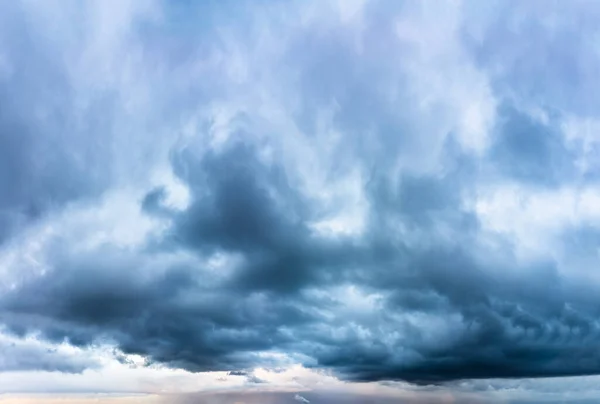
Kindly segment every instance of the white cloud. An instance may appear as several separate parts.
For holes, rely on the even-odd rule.
[[[311,402],[302,396],[298,394],[297,393],[294,397],[295,400],[302,403],[309,403]]]
[[[520,185],[508,184],[504,186],[495,185],[486,192],[482,192],[475,204],[474,208],[486,229],[506,235],[514,242],[518,253],[524,258],[537,258],[545,256],[552,256],[561,252],[557,250],[561,244],[559,238],[564,231],[585,225],[600,229],[600,190],[593,186],[579,187],[567,186],[557,189],[534,189]]]

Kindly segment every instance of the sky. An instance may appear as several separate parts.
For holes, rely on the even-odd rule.
[[[594,1],[498,0],[220,0],[16,0],[0,2],[0,404],[75,403],[275,404],[296,403],[593,403],[600,394],[600,3]]]

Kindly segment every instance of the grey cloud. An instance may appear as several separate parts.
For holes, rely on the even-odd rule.
[[[253,384],[261,384],[266,383],[266,381],[260,378],[253,373],[249,373],[245,371],[229,371],[227,376],[236,376],[245,377],[248,383]]]
[[[476,241],[479,230],[457,215],[453,194],[459,181],[450,176],[438,184],[422,178],[422,187],[413,185],[416,179],[401,179],[411,185],[401,189],[398,198],[406,198],[405,192],[413,192],[412,198],[440,193],[435,204],[390,203],[397,208],[386,214],[416,220],[417,229],[427,231],[430,247],[410,247],[395,240],[383,248],[378,238],[362,240],[363,247],[343,243],[339,251],[323,248],[327,243],[314,243],[305,226],[290,224],[287,214],[277,211],[266,195],[281,195],[288,187],[265,173],[271,173],[251,156],[223,151],[218,171],[211,171],[214,156],[208,156],[209,165],[187,172],[208,173],[204,187],[190,183],[203,191],[167,232],[166,247],[241,253],[245,259],[228,277],[216,278],[201,268],[174,267],[153,276],[151,260],[108,249],[88,257],[61,257],[56,262],[57,271],[2,297],[3,321],[15,328],[41,327],[48,337],[58,340],[68,337],[73,344],[86,345],[101,337],[116,341],[124,352],[146,355],[156,361],[193,370],[233,370],[261,363],[252,353],[267,350],[297,351],[317,360],[318,365],[337,369],[341,375],[358,380],[399,379],[425,383],[467,378],[553,376],[597,373],[596,356],[598,329],[592,289],[561,282],[550,265],[527,269],[525,274],[507,272],[500,264],[478,260],[472,254],[482,248]],[[372,340],[349,333],[342,338],[331,336],[320,326],[325,318],[318,312],[328,306],[308,298],[310,288],[328,288],[330,278],[361,284],[390,297],[378,318],[362,319],[349,314],[330,323],[333,328],[351,320],[371,330]],[[438,316],[460,316],[454,328],[436,338],[394,316],[408,309]],[[454,246],[434,237],[436,227],[449,223],[457,232]],[[404,339],[388,340],[395,327],[404,328]],[[372,232],[390,232],[375,219]],[[245,168],[243,180],[236,179],[238,163]],[[271,267],[259,259],[264,255],[275,257]],[[286,266],[287,253],[300,258]],[[425,213],[430,216],[426,223],[418,218]],[[45,324],[36,319],[38,315],[49,321]],[[250,278],[245,271],[257,271]],[[236,199],[234,191],[244,191]],[[535,281],[542,276],[544,285]]]
[[[367,220],[363,234],[326,236],[310,226],[332,210],[301,187],[275,140],[264,140],[261,125],[253,125],[252,105],[246,105],[248,120],[238,123],[226,144],[213,148],[192,142],[188,147],[171,147],[169,163],[176,178],[190,189],[190,205],[179,210],[166,205],[167,189],[148,185],[139,207],[146,217],[166,222],[166,229],[139,248],[106,244],[81,253],[58,241],[47,255],[52,268],[43,276],[30,278],[0,297],[0,321],[18,336],[40,330],[46,338],[85,347],[98,341],[113,343],[124,352],[145,355],[149,360],[194,371],[223,370],[257,383],[255,376],[239,369],[281,365],[261,354],[286,353],[305,361],[307,366],[327,367],[343,378],[365,381],[394,379],[420,383],[442,383],[459,379],[538,377],[595,374],[600,373],[598,308],[595,287],[563,276],[553,259],[522,263],[510,237],[489,233],[466,201],[475,198],[484,183],[497,181],[524,184],[534,189],[585,179],[578,178],[556,121],[543,125],[501,92],[502,79],[494,78],[495,95],[503,102],[489,149],[482,158],[463,150],[454,132],[444,136],[445,141],[430,152],[439,135],[430,133],[435,113],[423,114],[413,101],[407,72],[394,73],[402,58],[389,60],[386,46],[395,45],[393,19],[385,2],[373,2],[365,12],[364,40],[383,37],[381,48],[376,45],[358,53],[342,24],[300,28],[291,37],[288,57],[300,74],[281,71],[271,79],[292,88],[300,106],[293,111],[294,125],[309,132],[317,126],[317,111],[335,100],[339,107],[331,124],[346,136],[325,167],[327,179],[352,166],[366,174],[359,186],[366,199]],[[19,182],[36,184],[28,152],[11,143],[11,169],[24,175]],[[32,187],[30,192],[45,200],[66,189],[81,189],[65,180],[44,182],[49,194]],[[595,233],[575,229],[571,251],[593,251]],[[339,289],[350,285],[374,299],[348,308]],[[30,197],[11,190],[7,179],[8,210],[25,208]],[[93,186],[104,183],[86,171],[73,177]],[[399,95],[390,103],[380,85],[393,83]],[[224,267],[212,268],[208,261],[218,255],[232,258]],[[57,145],[56,159],[66,163],[65,173],[75,170]],[[261,154],[263,141],[277,150],[270,160]],[[198,124],[199,139],[216,123]],[[435,168],[424,169],[421,160],[436,161]],[[108,161],[101,150],[92,154],[102,162]],[[45,147],[45,140],[31,140],[35,147]],[[195,95],[191,90],[180,95],[187,101]],[[50,168],[39,171],[60,179]],[[95,170],[94,159],[84,169]],[[298,79],[288,84],[288,74]],[[308,133],[316,143],[318,134]],[[152,35],[166,35],[158,29]]]
[[[252,384],[261,384],[266,383],[268,382],[260,378],[255,375],[249,375],[247,378],[248,382]]]
[[[229,374],[227,375],[234,376],[247,376],[247,372],[243,371],[231,371],[227,373]]]
[[[596,23],[600,15],[600,9],[597,4],[585,1],[577,1],[567,4],[556,3],[540,14],[539,10],[547,6],[547,2],[537,0],[526,2],[513,1],[503,2],[493,2],[484,7],[477,6],[465,7],[467,23],[464,27],[464,39],[473,52],[475,60],[494,77],[495,86],[500,93],[516,97],[532,106],[561,110],[583,116],[597,116],[597,90],[591,79],[600,61],[596,52],[588,52],[591,37],[596,35],[598,28]]]
[[[503,175],[508,175],[533,187],[540,186],[558,187],[577,178],[576,155],[567,147],[564,136],[560,128],[561,124],[560,117],[550,115],[550,122],[544,123],[508,105],[500,107],[498,133],[495,138],[495,142],[490,151],[490,159],[498,164]]]
[[[84,352],[74,353],[65,352],[59,348],[33,341],[16,341],[9,339],[2,338],[0,341],[0,371],[4,372],[11,371],[51,371],[69,373],[80,373],[87,369],[100,367],[100,363]]]
[[[302,290],[303,286],[317,281],[317,265],[339,265],[337,259],[346,251],[335,244],[331,247],[314,242],[302,225],[289,224],[287,216],[275,209],[267,194],[259,185],[274,187],[281,186],[288,192],[284,184],[271,181],[259,184],[261,170],[267,170],[250,157],[224,152],[218,170],[225,175],[222,179],[209,167],[209,186],[203,189],[207,198],[191,204],[188,210],[173,219],[173,227],[167,232],[159,251],[174,246],[204,250],[244,253],[245,261],[228,277],[219,279],[206,268],[192,267],[188,264],[156,271],[152,256],[140,257],[110,246],[89,256],[72,256],[67,252],[59,252],[55,258],[55,271],[29,283],[2,298],[3,320],[18,332],[24,332],[35,324],[44,329],[47,336],[56,341],[66,338],[73,344],[84,345],[99,339],[116,340],[123,352],[147,355],[153,360],[194,370],[237,369],[251,366],[254,362],[252,352],[284,347],[294,339],[281,328],[299,326],[317,319],[314,309],[305,306],[302,298],[292,296]],[[234,162],[243,164],[251,177],[237,178]],[[245,189],[245,198],[237,199],[232,192]],[[238,226],[240,220],[246,221],[241,230]],[[204,209],[216,209],[207,216]],[[39,318],[51,320],[43,323]]]
[[[93,4],[82,7],[65,6],[71,14],[44,15],[49,4],[36,8],[22,1],[3,5],[0,20],[0,56],[3,68],[0,72],[0,208],[0,242],[51,212],[59,212],[73,202],[95,200],[117,180],[138,176],[147,169],[143,161],[151,155],[155,146],[150,142],[131,148],[129,143],[138,136],[130,131],[144,131],[140,123],[122,110],[123,92],[128,91],[115,83],[90,83],[95,72],[89,70],[81,74],[82,69],[95,55],[93,34],[82,36],[76,34],[74,26],[61,20],[88,20],[91,27],[97,25],[92,15]],[[129,157],[124,160],[122,150],[127,146]],[[122,72],[112,71],[115,81]],[[113,61],[103,60],[107,65]],[[121,67],[127,66],[121,60]],[[106,27],[108,33],[112,27]]]
[[[90,194],[102,187],[102,174],[95,162],[100,155],[91,153],[89,146],[71,143],[69,149],[62,146],[71,140],[67,128],[72,124],[65,115],[68,108],[72,108],[71,90],[60,65],[46,53],[50,52],[35,41],[36,33],[26,28],[25,18],[15,5],[7,5],[3,13],[3,24],[4,37],[22,38],[19,42],[4,41],[2,49],[11,64],[11,74],[0,78],[0,99],[3,106],[0,116],[0,216],[1,238],[5,238],[14,230],[43,214],[47,210],[58,207],[71,200]],[[103,122],[87,122],[94,126]],[[44,67],[37,71],[38,66]]]
[[[174,218],[173,241],[203,251],[224,251],[243,254],[247,259],[228,282],[228,287],[248,292],[255,291],[294,293],[307,284],[326,281],[325,267],[333,270],[343,265],[349,265],[355,254],[346,240],[330,240],[314,235],[308,226],[309,219],[318,217],[304,196],[293,189],[281,167],[266,165],[259,161],[254,151],[242,144],[233,146],[218,155],[207,155],[199,164],[184,157],[175,163],[177,173],[183,171],[191,173],[192,177],[181,177],[189,184],[195,199],[188,209]]]

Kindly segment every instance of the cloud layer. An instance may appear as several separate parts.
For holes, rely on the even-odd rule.
[[[298,362],[355,381],[400,380],[425,384],[472,379],[594,375],[600,373],[597,264],[600,235],[597,116],[593,73],[600,65],[597,49],[589,39],[597,34],[599,8],[588,2],[549,5],[541,2],[397,2],[378,0],[339,2],[177,4],[166,2],[68,2],[59,8],[24,1],[4,4],[0,13],[0,275],[0,321],[14,339],[37,333],[43,340],[86,348],[108,343],[124,353],[141,355],[149,362],[192,371],[248,372],[258,366],[275,368]],[[17,353],[26,362],[0,358],[11,367],[77,371],[88,365],[54,354],[38,355],[38,365]]]

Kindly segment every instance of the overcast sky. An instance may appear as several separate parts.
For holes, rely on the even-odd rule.
[[[498,0],[479,1],[323,0],[90,0],[0,1],[0,403],[247,403],[592,403],[600,396],[600,212],[600,3],[594,1]]]

